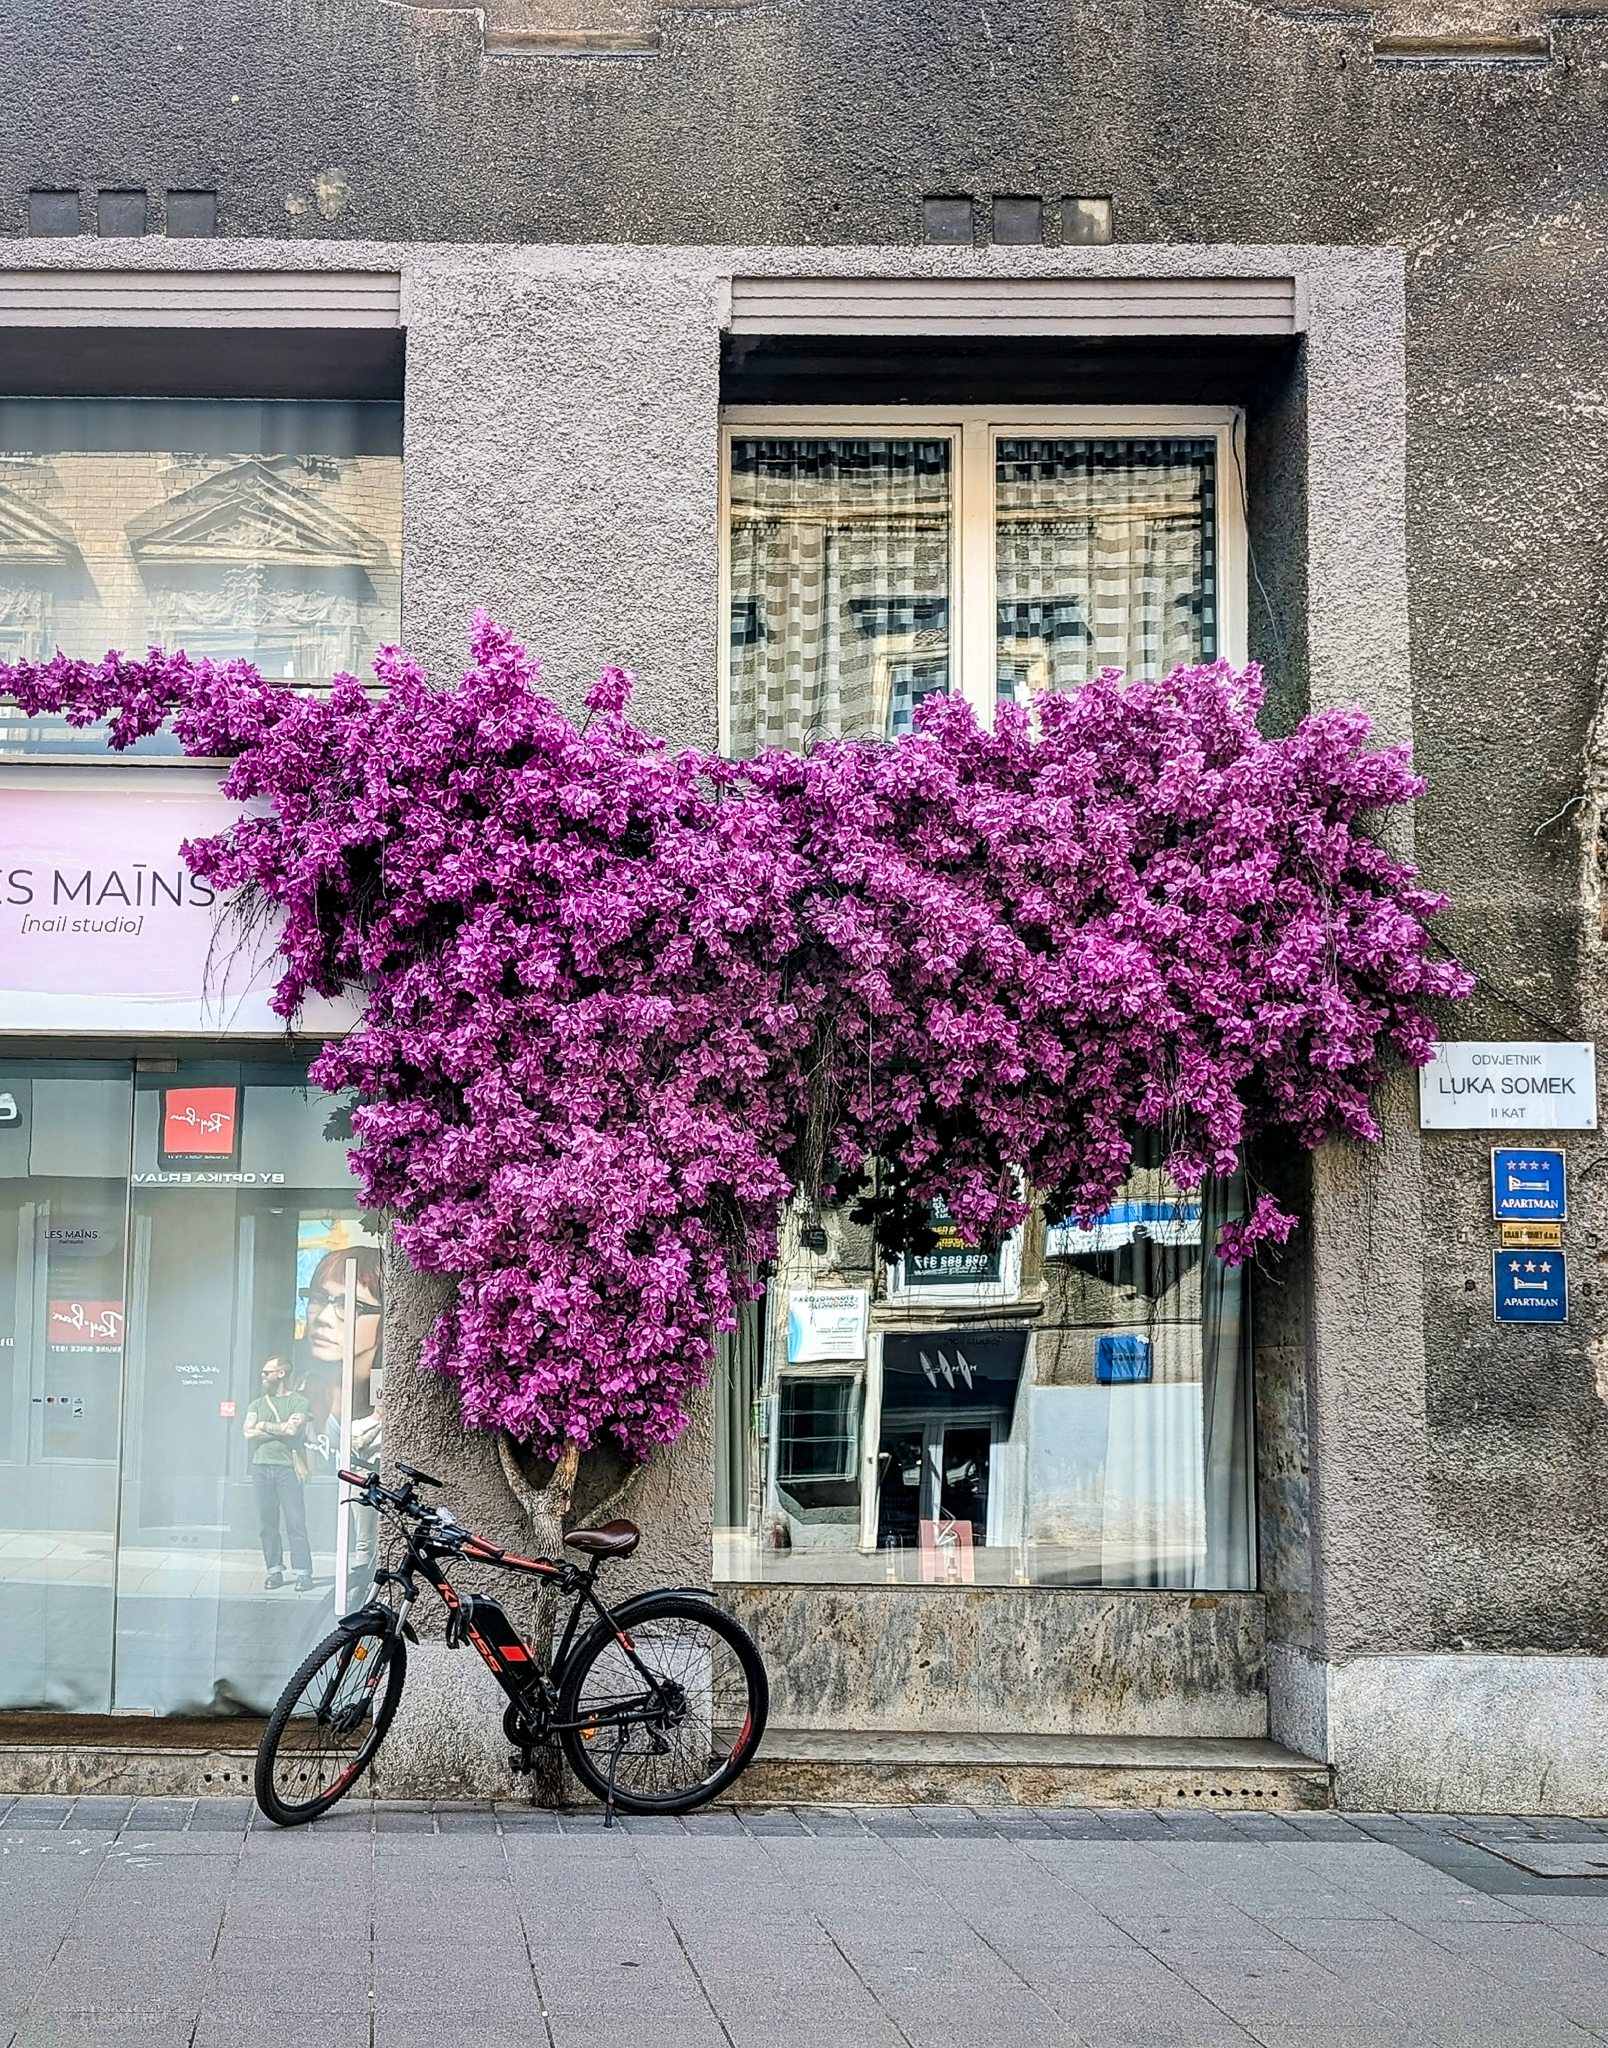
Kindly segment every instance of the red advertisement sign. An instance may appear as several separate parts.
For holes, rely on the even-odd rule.
[[[238,1150],[238,1121],[239,1089],[227,1086],[169,1088],[163,1091],[161,1152],[170,1158],[232,1159]]]
[[[122,1301],[92,1301],[69,1298],[50,1300],[48,1304],[48,1343],[57,1346],[84,1346],[119,1347],[123,1336],[124,1306]]]

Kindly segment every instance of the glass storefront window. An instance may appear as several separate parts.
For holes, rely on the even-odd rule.
[[[383,1271],[374,1219],[359,1211],[347,1171],[344,1107],[308,1088],[301,1065],[182,1062],[169,1074],[87,1063],[0,1062],[0,1624],[12,1649],[0,1664],[0,1705],[173,1713],[267,1709],[293,1665],[361,1588],[373,1533],[337,1506],[337,1463],[377,1456],[383,1391]]]
[[[339,671],[362,674],[378,644],[399,639],[402,505],[400,404],[396,402],[0,399],[0,658],[41,660],[57,650],[97,658],[113,646],[138,653],[155,644],[201,656],[250,659],[270,678],[317,688]],[[105,757],[99,729],[74,730],[63,719],[8,717],[0,706],[0,756]],[[159,733],[138,744],[142,755],[179,752],[171,736]]]
[[[829,1216],[826,1252],[806,1252],[797,1228],[788,1232],[767,1299],[721,1348],[715,1380],[717,1442],[716,1575],[731,1580],[1250,1588],[1255,1582],[1249,1355],[1242,1273],[1214,1258],[1218,1230],[1245,1210],[1241,1181],[1214,1182],[1193,1196],[1172,1186],[1153,1155],[1140,1154],[1117,1200],[1087,1228],[1031,1224],[992,1255],[946,1247],[944,1215],[934,1217],[939,1249],[924,1256],[934,1288],[921,1289],[922,1261],[876,1262],[865,1233]],[[812,1301],[840,1310],[847,1289],[871,1296],[862,1358],[809,1358]]]

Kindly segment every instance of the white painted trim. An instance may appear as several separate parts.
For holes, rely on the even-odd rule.
[[[401,276],[393,271],[0,270],[0,327],[236,328],[396,329],[401,323]]]
[[[1109,276],[1006,278],[795,276],[735,276],[732,281],[731,332],[764,334],[1054,334],[1104,336],[1199,334],[1294,335],[1301,326],[1301,293],[1296,276],[1138,277]]]

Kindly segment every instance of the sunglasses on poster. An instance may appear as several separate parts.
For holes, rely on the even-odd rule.
[[[330,1311],[343,1318],[345,1314],[345,1293],[323,1289],[305,1289],[298,1289],[298,1297],[310,1313]],[[358,1297],[354,1304],[358,1316],[381,1314],[381,1304]]]

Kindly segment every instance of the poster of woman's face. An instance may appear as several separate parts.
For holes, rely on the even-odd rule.
[[[298,1294],[308,1384],[326,1414],[340,1418],[344,1361],[349,1341],[352,1362],[353,1422],[373,1412],[374,1382],[382,1357],[384,1274],[382,1253],[376,1245],[358,1243],[322,1254]],[[348,1280],[351,1284],[351,1331],[348,1339]]]

